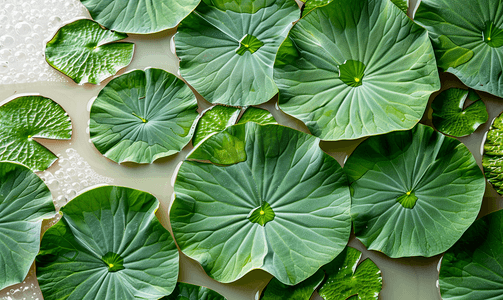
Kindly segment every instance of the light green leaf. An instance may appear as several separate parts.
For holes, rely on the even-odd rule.
[[[277,124],[276,120],[275,119],[270,112],[264,109],[253,107],[248,107],[240,118],[237,124],[243,124],[249,122],[254,122],[263,125],[273,124]]]
[[[442,299],[447,300],[461,300],[484,299],[499,300],[503,299],[501,291],[503,286],[503,212],[502,210],[492,213],[478,220],[471,226],[457,243],[450,249],[446,253],[441,261],[439,279],[439,283]]]
[[[200,0],[158,0],[152,1],[130,0],[80,0],[83,5],[85,5],[93,19],[102,25],[109,29],[121,32],[144,34],[152,33],[176,27],[180,21],[186,17],[199,4]]]
[[[471,134],[481,125],[488,121],[488,115],[485,104],[475,92],[456,88],[452,88],[442,92],[436,97],[431,106],[433,110],[433,124],[437,130],[445,134],[456,137],[466,136]],[[465,109],[464,106],[467,99],[475,102]]]
[[[487,92],[503,98],[503,2],[499,0],[422,0],[416,13],[415,20],[427,29],[432,40],[440,67],[455,75],[467,86],[474,89]]]
[[[41,179],[26,167],[14,163],[0,162],[0,278],[0,290],[14,284],[21,283],[25,278],[39,250],[42,220],[53,217],[56,213],[50,191]]]
[[[325,273],[321,270],[318,270],[314,275],[296,285],[292,286],[283,284],[275,278],[272,279],[264,290],[262,294],[261,300],[309,300],[316,289],[321,283],[325,277]]]
[[[321,266],[329,262],[343,250],[347,243],[351,227],[349,213],[350,197],[345,175],[336,160],[324,153],[319,146],[319,139],[287,127],[276,125],[262,125],[249,122],[231,127],[205,140],[197,149],[207,147],[199,153],[212,153],[209,149],[214,144],[221,152],[236,153],[235,144],[226,143],[222,136],[235,136],[244,143],[245,161],[227,159],[228,165],[191,161],[186,161],[181,165],[175,184],[175,199],[170,211],[170,218],[175,238],[182,252],[199,263],[212,278],[222,282],[232,282],[254,269],[263,269],[277,278],[281,283],[291,285],[299,283],[315,273]],[[275,218],[264,223],[251,221],[249,217],[258,207],[266,208],[266,201]]]
[[[90,134],[92,142],[103,155],[116,162],[120,163],[124,162],[151,163],[159,158],[168,156],[178,152],[190,141],[193,133],[193,127],[198,115],[196,97],[185,83],[174,75],[162,70],[150,68],[144,71],[136,70],[118,77],[109,82],[101,91],[91,107],[90,118]]]
[[[352,187],[352,203],[351,212],[356,237],[370,250],[380,251],[392,258],[399,257],[421,256],[430,257],[446,251],[456,242],[476,218],[480,209],[485,188],[485,180],[471,152],[459,141],[436,132],[430,127],[419,124],[411,130],[389,133],[382,136],[371,137],[360,144],[346,162],[345,170]]]
[[[500,114],[493,122],[486,136],[486,139],[484,145],[484,153],[482,159],[482,163],[485,175],[487,179],[493,186],[500,195],[503,195],[503,124],[503,114]]]
[[[220,105],[216,105],[205,111],[201,118],[200,118],[194,133],[193,142],[193,146],[198,144],[207,137],[226,128],[235,124],[241,112],[240,108],[224,106]]]
[[[304,122],[312,134],[325,140],[357,139],[363,137],[412,128],[422,117],[430,95],[441,87],[433,50],[426,31],[411,20],[389,0],[334,0],[330,4],[319,7],[303,17],[291,30],[288,37],[279,49],[274,68],[274,77],[279,89],[279,107],[286,113]]]
[[[36,274],[45,300],[68,299],[94,300],[123,299],[157,299],[171,293],[175,288],[178,275],[178,251],[170,234],[160,223],[154,215],[160,203],[155,197],[142,191],[116,186],[105,186],[90,190],[76,197],[61,209],[63,213],[61,220],[44,234],[39,255],[36,260]]]
[[[57,160],[57,156],[34,140],[33,138],[55,139],[67,140],[71,138],[72,134],[72,125],[69,117],[61,106],[52,100],[41,96],[23,96],[10,101],[0,107],[0,126],[2,129],[0,132],[0,160],[16,162],[26,165],[35,172],[45,170]]]
[[[166,297],[162,298],[162,300],[226,300],[226,298],[214,291],[206,287],[198,286],[179,282],[176,287],[172,294]]]
[[[93,21],[85,19],[81,19],[60,28],[54,37],[47,44],[45,52],[46,59],[49,64],[56,69],[69,77],[78,84],[90,83],[97,84],[109,77],[114,75],[121,69],[127,66],[132,60],[134,49],[134,43],[116,42],[127,38],[127,34],[111,31],[101,28],[99,24]]]
[[[278,49],[292,25],[301,16],[297,3],[293,0],[262,0],[258,1],[250,0],[212,0],[202,2],[195,11],[182,21],[175,36],[176,53],[180,60],[180,72],[183,78],[209,102],[238,106],[261,104],[271,99],[278,91],[272,77],[273,73],[273,62]]]
[[[367,258],[363,262],[359,263],[361,258],[362,253],[356,249],[350,247],[346,247],[345,251],[340,254],[333,262],[323,267],[327,275],[326,280],[319,291],[320,296],[326,300],[340,300],[353,299],[377,300],[382,287],[382,280],[381,271],[373,261]]]
[[[326,5],[327,4],[333,1],[334,0],[306,0],[308,1],[300,0],[306,3],[305,4],[303,10],[303,15],[305,15],[311,11],[315,8]],[[388,0],[392,2],[406,14],[407,14],[408,10],[408,0]]]

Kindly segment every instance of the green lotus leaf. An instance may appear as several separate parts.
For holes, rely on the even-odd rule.
[[[90,134],[92,142],[103,155],[116,162],[151,163],[159,158],[168,156],[178,152],[189,143],[193,133],[193,125],[198,116],[196,97],[188,86],[174,75],[159,69],[148,68],[144,71],[136,70],[122,75],[112,80],[101,90],[90,111]]]
[[[325,140],[355,139],[367,136],[412,128],[422,117],[430,95],[441,87],[433,50],[426,31],[411,20],[389,0],[334,0],[330,4],[317,8],[297,22],[280,48],[275,62],[274,77],[279,89],[279,107],[285,112],[304,122],[312,134]]]
[[[382,136],[371,137],[360,144],[346,162],[345,167],[352,189],[352,202],[351,213],[356,237],[370,250],[378,250],[392,258],[399,257],[421,256],[430,257],[448,250],[475,220],[480,209],[485,188],[485,181],[482,173],[470,151],[459,141],[436,132],[430,127],[419,124],[411,130],[389,133]]]
[[[34,172],[43,171],[52,165],[58,158],[54,154],[34,140],[33,138],[37,138],[67,140],[71,138],[72,134],[72,127],[71,120],[62,107],[51,99],[40,96],[23,96],[10,101],[0,106],[0,129],[0,160],[7,161],[17,162],[27,166]]]
[[[105,27],[116,31],[130,33],[145,34],[157,32],[176,27],[180,21],[196,8],[201,0],[158,0],[154,1],[126,0],[80,0],[83,5],[88,9],[92,18]]]
[[[264,290],[262,294],[261,300],[310,300],[312,295],[316,289],[322,282],[325,277],[325,273],[321,270],[318,270],[316,273],[307,279],[293,286],[283,284],[275,278],[272,279]]]
[[[134,43],[116,42],[127,38],[127,34],[107,30],[102,28],[99,24],[91,20],[85,19],[81,19],[66,25],[59,29],[55,36],[47,43],[45,53],[46,60],[51,66],[69,77],[78,84],[90,83],[97,84],[109,77],[114,75],[121,69],[127,66],[132,60],[134,49]]]
[[[166,297],[162,298],[162,300],[226,300],[226,298],[214,291],[206,287],[198,286],[190,284],[184,283],[179,282],[176,287],[172,294]]]
[[[40,252],[36,259],[36,274],[45,300],[66,299],[101,300],[116,299],[158,299],[171,293],[175,288],[178,275],[178,251],[170,234],[161,224],[154,215],[160,203],[155,197],[145,192],[118,186],[102,186],[88,191],[76,197],[61,209],[63,218],[45,233],[42,239]]]
[[[480,125],[488,121],[488,115],[485,104],[473,90],[467,90],[455,88],[451,88],[444,91],[436,97],[431,106],[433,110],[432,121],[436,129],[445,134],[456,137],[460,137],[472,134]],[[465,109],[464,106],[467,99],[474,102]]]
[[[209,102],[236,106],[255,105],[263,103],[271,99],[278,91],[272,77],[273,73],[272,67],[278,48],[286,36],[294,21],[298,20],[300,13],[297,3],[293,0],[263,0],[259,1],[251,0],[208,0],[201,3],[194,12],[182,21],[175,36],[176,53],[180,60],[180,72],[183,78]]]
[[[499,0],[423,0],[420,4],[415,16],[415,21],[427,29],[434,46],[439,67],[446,71],[455,75],[467,86],[474,89],[487,92],[503,98],[503,64],[501,63],[503,56],[503,3]]]
[[[382,287],[382,279],[381,272],[377,265],[371,260],[367,258],[360,263],[362,253],[358,250],[348,246],[333,262],[323,267],[327,277],[324,283],[321,287],[319,291],[320,296],[326,300],[367,299],[369,300],[373,299],[377,300]]]
[[[300,0],[306,3],[305,4],[303,10],[303,15],[307,14],[315,8],[320,7],[318,6],[323,6],[333,1],[334,0],[308,0],[306,1]],[[406,14],[407,14],[408,10],[408,0],[389,0],[392,2]]]
[[[488,299],[499,300],[503,299],[501,291],[503,287],[503,213],[502,210],[492,213],[478,220],[471,226],[457,243],[445,253],[441,262],[439,278],[439,283],[442,299],[449,300],[454,299],[458,300],[481,299]]]
[[[482,163],[485,175],[487,179],[493,186],[500,195],[503,195],[503,145],[503,114],[500,114],[493,122],[487,134],[484,146],[484,153],[482,159]]]
[[[231,107],[219,105],[215,105],[204,113],[200,119],[195,130],[192,144],[197,145],[207,137],[213,134],[221,131],[230,126],[237,124],[242,124],[250,121],[264,125],[269,124],[278,124],[271,113],[264,109],[253,107],[246,108],[245,112],[240,116],[242,109],[235,107]]]
[[[189,155],[189,159],[201,159],[201,162],[188,160],[182,163],[175,184],[175,198],[170,211],[170,219],[176,241],[183,253],[199,262],[211,277],[221,282],[232,282],[254,269],[263,269],[278,279],[281,283],[291,285],[299,283],[315,273],[321,266],[329,262],[346,247],[349,236],[351,223],[349,213],[350,197],[345,175],[336,160],[322,151],[319,146],[319,139],[287,127],[276,125],[261,125],[251,122],[230,127],[208,138]],[[223,157],[227,160],[212,159]]]
[[[0,278],[0,290],[14,284],[23,282],[28,273],[39,250],[42,220],[53,217],[56,213],[50,191],[41,179],[26,167],[18,164],[7,162],[0,162]]]

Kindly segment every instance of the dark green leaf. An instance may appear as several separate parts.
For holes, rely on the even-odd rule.
[[[482,160],[482,163],[485,175],[487,179],[494,187],[499,194],[503,196],[503,124],[503,114],[502,114],[496,118],[488,131],[484,145],[484,152]]]
[[[316,289],[321,283],[325,277],[325,273],[321,270],[318,270],[314,275],[294,286],[286,285],[274,278],[269,282],[262,295],[261,300],[309,300]]]
[[[116,162],[120,163],[129,161],[139,163],[151,163],[159,158],[168,156],[178,152],[190,141],[193,133],[193,125],[198,115],[196,97],[188,86],[174,75],[162,70],[150,68],[144,71],[136,70],[118,77],[109,82],[101,91],[91,107],[90,118],[90,134],[92,142],[103,155]]]
[[[57,159],[57,156],[34,140],[33,138],[37,138],[67,140],[71,138],[72,134],[72,125],[69,117],[61,106],[52,100],[41,96],[23,96],[8,102],[0,107],[0,146],[0,160],[18,162],[27,166],[35,172],[44,170],[51,166]]]
[[[370,137],[357,147],[345,164],[345,170],[351,183],[352,193],[351,213],[356,237],[370,250],[378,250],[391,257],[425,256],[430,257],[445,251],[455,243],[476,218],[480,209],[485,188],[485,180],[472,154],[463,144],[456,140],[436,132],[430,127],[420,124],[411,130],[389,133],[382,136]]]
[[[134,44],[130,43],[116,42],[127,38],[127,34],[111,31],[101,28],[99,24],[93,21],[85,19],[82,19],[66,25],[59,29],[55,36],[47,44],[45,54],[47,62],[56,69],[66,75],[79,84],[90,83],[97,84],[109,77],[114,75],[121,69],[127,66],[132,60],[134,48]]]
[[[154,214],[159,205],[158,200],[150,194],[132,189],[114,186],[105,186],[90,190],[76,197],[60,210],[64,213],[62,219],[45,233],[42,240],[40,253],[37,257],[37,277],[45,300],[68,299],[99,300],[118,299],[156,299],[169,294],[174,290],[178,275],[178,251],[170,234],[160,223]]]
[[[226,298],[214,291],[206,287],[198,286],[179,282],[176,287],[172,294],[166,297],[162,298],[162,300],[226,300]]]

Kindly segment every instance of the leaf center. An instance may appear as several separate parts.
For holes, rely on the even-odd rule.
[[[413,191],[408,191],[403,195],[397,198],[397,202],[398,202],[405,208],[411,209],[415,206],[418,199]]]
[[[252,54],[262,47],[265,44],[262,42],[254,36],[247,34],[240,42],[240,46],[236,51],[236,53],[240,55],[244,55],[247,51],[251,53]]]
[[[339,78],[346,84],[351,87],[357,87],[363,84],[364,73],[366,66],[362,62],[354,60],[347,60],[345,63],[339,66]]]
[[[141,117],[135,113],[133,111],[132,114],[133,115],[138,118],[144,123],[146,123],[149,121],[145,119],[146,118]]]
[[[261,206],[256,208],[251,211],[248,217],[249,221],[253,223],[257,223],[261,225],[261,226],[265,226],[265,224],[271,221],[275,218],[275,214],[270,206],[267,202],[263,202]]]
[[[491,47],[496,48],[503,46],[503,29],[501,29],[497,27],[491,22],[487,22],[484,30],[482,33],[483,41],[488,45]]]
[[[123,265],[123,258],[119,255],[115,253],[111,252],[109,252],[102,257],[102,261],[107,265],[109,273],[110,272],[114,272],[125,269]]]

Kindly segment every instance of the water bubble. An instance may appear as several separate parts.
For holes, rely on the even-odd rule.
[[[15,25],[15,29],[18,34],[22,36],[25,36],[31,34],[32,30],[32,28],[29,23],[25,22],[20,22]]]
[[[15,42],[14,38],[12,36],[8,35],[4,35],[0,37],[0,45],[3,49],[3,47],[8,48],[13,46]]]
[[[26,75],[23,74],[23,73],[20,73],[16,74],[14,78],[16,79],[14,80],[18,83],[21,83],[25,81],[26,79]]]
[[[24,61],[27,57],[25,52],[21,51],[17,51],[14,55],[14,57],[15,57],[17,61]]]
[[[77,151],[75,149],[71,148],[70,148],[65,151],[68,156],[71,157],[75,156],[77,155]]]
[[[59,170],[54,173],[54,174],[56,178],[60,179],[64,178],[65,175],[63,171]]]
[[[60,187],[59,186],[60,184],[58,180],[56,179],[51,179],[47,181],[47,185],[49,189],[55,191],[59,190]]]
[[[0,15],[0,24],[5,24],[9,22],[9,19],[7,15],[1,14]]]
[[[9,70],[9,63],[6,61],[0,61],[0,73],[7,73]]]

